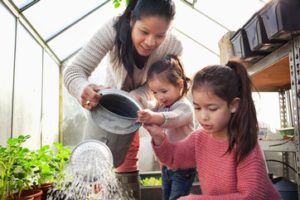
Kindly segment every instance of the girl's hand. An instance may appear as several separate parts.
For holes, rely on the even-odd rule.
[[[137,112],[137,117],[138,117],[137,121],[141,123],[146,123],[146,124],[151,122],[151,119],[153,115],[153,111],[152,111],[148,109],[145,109]]]
[[[179,198],[177,199],[179,200],[185,200],[186,198],[187,197],[183,196]]]
[[[87,86],[86,86],[83,91],[81,95],[81,105],[85,108],[89,110],[90,110],[96,106],[98,106],[97,105],[101,98],[101,94],[98,93],[100,90],[106,88],[106,87],[99,85],[91,84]]]
[[[143,127],[148,131],[152,138],[155,145],[159,146],[162,143],[166,136],[164,130],[164,128],[161,128],[161,127],[154,124],[144,124]]]

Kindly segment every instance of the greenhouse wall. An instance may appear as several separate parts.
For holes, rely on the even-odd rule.
[[[0,104],[0,144],[5,145],[8,138],[17,136],[21,134],[27,134],[31,136],[26,145],[33,149],[37,149],[43,145],[58,141],[59,129],[59,75],[60,71],[58,66],[24,27],[19,21],[7,8],[0,4],[0,29],[5,30],[6,34],[2,34],[0,38],[0,58],[1,62],[0,67],[0,89],[1,93]]]

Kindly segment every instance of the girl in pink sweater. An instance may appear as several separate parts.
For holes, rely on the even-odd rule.
[[[200,195],[190,195],[179,198],[182,200],[204,199],[209,200],[277,200],[282,199],[272,184],[268,176],[264,159],[257,138],[258,125],[254,103],[251,94],[251,81],[243,64],[238,60],[230,60],[225,66],[219,65],[208,66],[197,72],[193,79],[192,90],[193,101],[196,117],[202,128],[194,132],[185,139],[175,144],[170,143],[161,127],[154,125],[144,125],[151,135],[154,150],[159,160],[167,166],[174,168],[188,168],[196,166],[198,173],[202,194]]]

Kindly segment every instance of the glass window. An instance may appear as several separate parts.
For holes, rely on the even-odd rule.
[[[59,138],[59,86],[60,88],[59,81],[59,67],[48,54],[44,51],[43,79],[42,102],[42,135],[43,133],[42,141],[42,145],[51,144],[54,142],[58,142]]]
[[[30,134],[31,138],[27,141],[28,147],[30,144],[30,148],[39,148],[41,144],[40,138],[41,138],[41,105],[42,96],[41,92],[42,86],[42,48],[31,36],[23,27],[23,26],[18,23],[17,30],[16,62],[15,73],[13,111],[13,137],[22,134]]]
[[[227,32],[227,30],[214,23],[207,18],[194,10],[189,6],[181,1],[177,1],[176,13],[175,20],[174,24],[176,28],[180,29],[182,31],[187,35],[200,43],[214,52],[218,54],[219,52],[218,42],[223,35]],[[186,22],[191,21],[195,24],[193,26],[189,25],[191,24]],[[212,53],[208,52],[206,53],[210,54]]]
[[[117,14],[123,10],[114,8],[113,4],[109,3],[104,6],[81,21],[60,35],[49,42],[49,46],[53,49],[61,60],[64,60],[68,56],[83,46],[85,42],[90,39],[95,32],[109,19]]]
[[[104,0],[41,0],[33,6],[23,12],[24,16],[30,21],[35,28],[41,35],[42,37],[46,39],[61,30],[65,27],[78,19],[85,14],[91,10],[106,1]]]
[[[194,7],[220,23],[231,30],[234,31],[241,27],[250,19],[252,15],[265,5],[265,2],[261,0],[242,0],[244,1],[236,0],[228,0],[224,1],[214,0],[198,0]]]
[[[13,0],[14,4],[20,9],[36,1],[37,0]]]
[[[14,58],[15,36],[15,17],[13,17],[6,8],[3,7],[3,4],[0,4],[0,29],[3,30],[0,39],[0,61],[1,59],[0,68],[0,89],[1,93],[0,104],[0,122],[1,126],[0,141],[0,145],[5,145],[8,138],[11,134],[11,128],[12,106],[12,97],[14,72]]]

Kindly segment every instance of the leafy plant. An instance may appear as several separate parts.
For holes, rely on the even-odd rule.
[[[48,145],[43,146],[38,150],[32,151],[22,146],[30,136],[28,135],[21,135],[15,138],[9,138],[6,147],[0,146],[0,200],[4,199],[17,193],[21,194],[22,190],[31,188],[34,186],[40,186],[45,183],[56,183],[61,186],[64,175],[64,170],[69,161],[69,157],[71,153],[71,150],[60,143],[53,143],[53,149]]]
[[[115,8],[119,8],[121,4],[122,0],[113,0],[114,6]],[[126,6],[128,4],[129,0],[126,0]]]
[[[28,135],[21,135],[15,138],[9,138],[7,142],[7,147],[0,146],[0,155],[1,153],[0,162],[0,170],[1,174],[0,185],[0,195],[1,199],[8,197],[12,195],[17,192],[21,192],[23,189],[27,189],[33,184],[34,180],[34,172],[36,168],[34,164],[34,158],[30,150],[21,146],[30,136]]]
[[[161,186],[162,184],[162,179],[161,177],[157,178],[153,177],[147,177],[145,178],[140,181],[141,183],[141,185],[146,186]]]
[[[56,183],[56,187],[59,188],[61,187],[63,183],[62,182],[64,178],[65,174],[64,170],[69,162],[69,158],[71,154],[71,150],[68,147],[64,146],[60,143],[55,143],[53,144],[55,148],[54,151],[53,161],[54,167],[56,171],[56,175],[55,175],[54,179]]]
[[[44,145],[46,146],[42,146],[39,150],[32,152],[34,156],[34,164],[36,165],[37,169],[35,172],[36,180],[35,185],[41,186],[43,184],[48,183],[52,183],[55,181],[55,177],[57,170],[56,170],[54,157],[55,157],[54,151],[50,148],[50,145]]]

